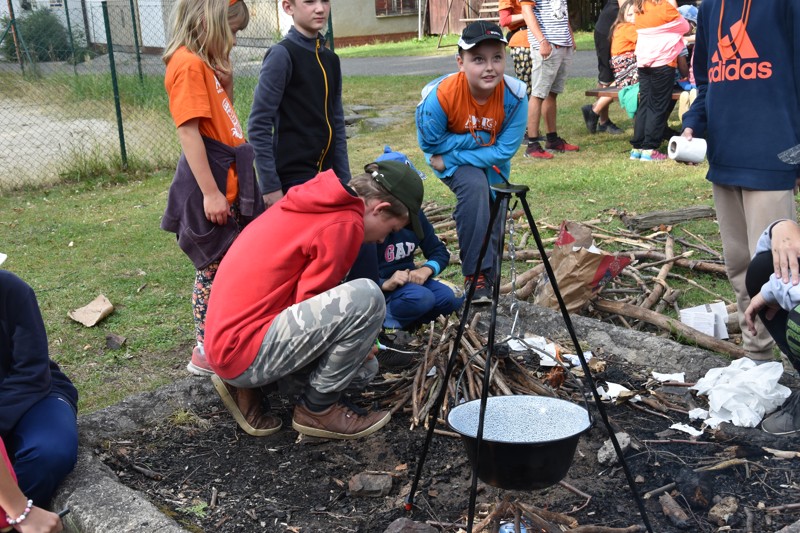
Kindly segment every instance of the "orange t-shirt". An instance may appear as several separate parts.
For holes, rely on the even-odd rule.
[[[471,133],[480,145],[492,145],[501,129],[504,118],[504,109],[503,105],[505,88],[503,80],[496,86],[493,93],[484,104],[479,104],[472,95],[465,74],[460,72],[443,79],[437,89],[437,97],[442,109],[448,118],[448,131],[455,133]],[[476,135],[477,131],[486,131],[489,135],[489,142],[480,141]]]
[[[168,95],[170,111],[176,126],[180,126],[189,120],[199,118],[199,130],[200,134],[233,147],[243,144],[245,141],[242,129],[231,101],[211,68],[198,57],[182,46],[176,51],[167,64],[165,79],[165,87]],[[228,171],[226,198],[232,204],[238,196],[238,181],[234,163]]]
[[[635,51],[636,43],[638,35],[634,23],[622,22],[614,30],[611,45],[611,56],[618,56],[624,53]]]
[[[673,21],[681,16],[675,7],[665,0],[661,0],[657,5],[650,0],[646,0],[643,4],[643,13],[636,13],[634,25],[638,29],[654,28]],[[677,65],[677,59],[667,65],[673,67]]]
[[[521,6],[518,0],[499,0],[498,5],[498,11],[510,10],[510,15],[517,15],[522,13]],[[509,47],[523,47],[528,48],[530,47],[527,36],[527,31],[521,30],[513,34],[508,44]],[[513,30],[525,26],[524,20],[507,26],[508,30]]]
[[[661,3],[656,4],[649,0],[646,0],[643,4],[643,13],[636,13],[634,25],[638,29],[651,28],[659,26],[673,21],[680,17],[680,14],[675,7],[665,0],[661,0]]]

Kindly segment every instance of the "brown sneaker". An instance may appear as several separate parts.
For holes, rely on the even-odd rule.
[[[294,408],[292,427],[300,433],[305,435],[333,439],[355,439],[369,435],[377,431],[389,422],[392,414],[388,411],[369,412],[363,415],[358,414],[343,404],[339,402],[318,413],[309,410],[301,401]]]
[[[261,392],[257,389],[236,388],[226,383],[216,375],[212,375],[211,379],[225,406],[233,416],[239,426],[247,433],[254,436],[267,436],[275,433],[280,430],[282,423],[278,417],[269,413],[263,413],[261,406]]]

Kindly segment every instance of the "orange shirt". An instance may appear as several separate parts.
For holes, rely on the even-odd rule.
[[[243,144],[245,141],[242,129],[230,99],[211,68],[197,56],[184,47],[180,47],[168,61],[165,77],[165,86],[169,99],[170,112],[176,125],[180,126],[189,120],[199,118],[199,128],[200,134],[233,147]],[[228,171],[227,187],[225,192],[227,200],[232,204],[238,196],[238,181],[234,164]]]
[[[636,43],[638,35],[634,23],[623,22],[618,24],[614,30],[611,46],[611,56],[618,56],[626,52],[631,52],[635,51]]]
[[[484,104],[478,104],[471,93],[464,73],[459,72],[444,79],[437,88],[437,97],[442,109],[448,118],[448,131],[455,133],[471,133],[481,145],[493,145],[497,135],[501,130],[504,117],[504,109],[503,104],[505,88],[502,80],[495,88],[493,93]],[[476,135],[477,131],[486,131],[489,135],[488,142],[479,141]]]
[[[518,0],[499,0],[498,5],[498,11],[510,10],[510,15],[517,15],[522,13],[521,6]],[[522,47],[529,48],[529,45],[526,31],[520,30],[513,34],[508,44],[509,47]],[[525,26],[524,20],[507,26],[507,30],[513,30]]]
[[[656,4],[649,0],[646,0],[643,4],[643,13],[636,13],[635,18],[635,27],[639,29],[656,27],[675,20],[681,15],[675,7],[665,0],[661,0],[661,2]]]
[[[638,29],[653,28],[673,21],[681,16],[675,7],[665,0],[661,0],[657,5],[650,0],[645,0],[642,7],[644,13],[636,13],[634,25]],[[676,67],[677,60],[669,62],[668,66]]]

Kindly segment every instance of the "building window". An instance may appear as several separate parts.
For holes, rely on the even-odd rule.
[[[376,16],[392,16],[417,14],[418,10],[418,5],[417,0],[375,0],[375,8]]]

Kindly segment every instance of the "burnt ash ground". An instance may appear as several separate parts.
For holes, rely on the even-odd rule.
[[[254,438],[241,431],[219,401],[213,411],[193,413],[181,412],[95,450],[102,460],[116,472],[123,484],[143,492],[152,503],[189,530],[229,532],[382,532],[394,520],[405,515],[415,520],[464,524],[469,505],[471,467],[460,439],[435,434],[424,468],[413,511],[409,516],[402,510],[421,452],[426,432],[420,428],[410,431],[410,414],[399,411],[385,428],[368,438],[352,441],[331,441],[302,438],[291,427],[291,404],[274,394],[269,398],[285,427],[272,437]],[[595,426],[581,438],[572,466],[564,481],[591,497],[590,501],[560,485],[537,491],[507,491],[479,483],[478,508],[506,497],[574,516],[581,525],[600,525],[620,528],[643,523],[621,467],[600,466],[596,453],[608,436],[594,404],[589,402]],[[660,416],[624,405],[604,404],[614,428],[632,435],[633,447],[625,455],[640,495],[676,480],[683,471],[730,460],[727,448],[749,442],[716,442],[708,432],[697,440],[711,444],[687,444],[688,436],[668,428],[674,422],[689,422],[683,414],[672,412]],[[775,531],[800,519],[800,513],[769,514],[763,509],[800,501],[799,459],[779,460],[756,448],[746,462],[705,474],[715,496],[735,496],[740,504],[726,531],[746,531],[746,509],[751,513],[754,533]],[[354,497],[348,493],[348,482],[353,475],[363,472],[387,472],[393,479],[393,488],[387,497]],[[640,391],[648,379],[641,368],[610,360],[606,370],[594,377],[601,383],[605,379]],[[654,533],[682,531],[669,521],[655,497],[644,501]],[[706,510],[691,510],[679,493],[673,493],[691,518],[687,531],[718,532],[720,526],[709,523]],[[672,402],[691,408],[694,400],[685,389],[662,390]],[[797,440],[781,439],[773,447],[785,450],[797,450]],[[572,399],[580,402],[580,395],[572,393]],[[454,525],[442,530],[458,531]],[[750,436],[762,433],[754,428]]]

